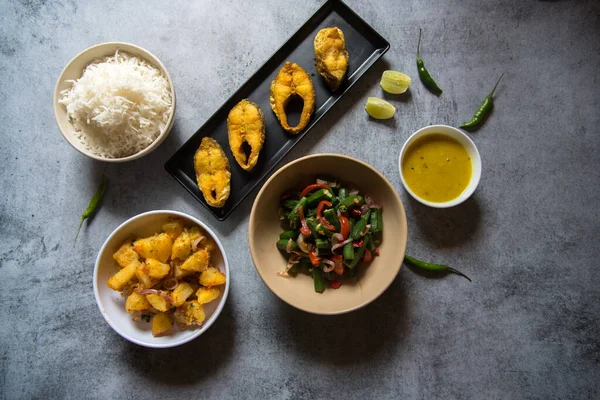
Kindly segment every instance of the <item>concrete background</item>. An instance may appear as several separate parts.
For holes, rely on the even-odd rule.
[[[594,1],[457,0],[453,1],[347,1],[354,10],[391,42],[391,50],[286,158],[284,163],[306,154],[335,151],[363,159],[384,173],[402,196],[409,222],[408,252],[415,256],[452,265],[473,277],[473,284],[457,276],[429,277],[405,267],[382,297],[366,308],[348,315],[323,318],[296,311],[271,295],[254,270],[247,245],[247,222],[255,191],[225,223],[219,223],[164,171],[163,162],[299,27],[320,7],[322,1],[148,1],[0,0],[0,8],[0,358],[0,398],[373,398],[579,399],[600,397],[600,245],[600,95],[600,3]],[[232,293],[222,315],[203,337],[172,350],[150,350],[128,343],[111,330],[96,307],[92,290],[92,273],[96,254],[108,234],[126,218],[151,209],[172,209],[190,213],[207,222],[222,238],[232,265]],[[153,51],[169,69],[177,89],[178,107],[174,130],[157,151],[142,159],[121,166],[95,162],[74,151],[60,135],[52,114],[52,92],[61,69],[76,53],[94,44],[113,40],[132,42]],[[481,151],[484,169],[480,187],[466,204],[449,210],[431,210],[415,202],[402,190],[396,162],[403,141],[416,129],[435,122],[456,125],[468,119],[501,73],[507,73],[495,96],[496,109],[484,127],[471,135]],[[380,123],[370,120],[363,109],[367,96],[381,96],[378,79],[388,67],[406,72],[414,78],[409,95],[390,99],[398,108],[395,119]],[[98,216],[84,227],[75,248],[71,246],[78,219],[104,173],[110,185]],[[418,28],[424,28],[423,58],[445,92],[439,99],[428,93],[417,78],[414,56]]]

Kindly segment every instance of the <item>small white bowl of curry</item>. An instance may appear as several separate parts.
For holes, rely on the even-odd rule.
[[[481,159],[477,148],[473,142],[465,133],[458,129],[447,125],[432,125],[420,129],[411,135],[402,148],[399,158],[399,167],[402,182],[407,192],[415,199],[425,205],[436,208],[446,208],[455,206],[467,200],[473,193],[478,185],[482,170]]]

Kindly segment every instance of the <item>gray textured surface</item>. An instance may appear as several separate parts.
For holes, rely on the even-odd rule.
[[[394,283],[376,303],[349,315],[325,318],[297,312],[274,297],[255,274],[246,242],[248,216],[255,193],[224,223],[218,223],[162,169],[164,161],[317,9],[322,2],[260,1],[125,1],[93,2],[29,0],[0,0],[0,186],[0,398],[332,398],[598,398],[600,394],[600,308],[599,304],[600,178],[600,7],[597,1],[458,1],[439,2],[349,1],[349,5],[391,42],[392,49],[283,162],[311,153],[340,152],[361,158],[385,173],[402,196],[409,221],[409,252],[417,256],[454,264],[473,278],[473,284],[453,275],[438,280],[404,268]],[[232,265],[232,292],[222,316],[205,335],[190,344],[171,350],[149,350],[126,342],[110,329],[97,310],[92,291],[93,260],[107,235],[126,218],[147,210],[164,208],[192,213],[210,224],[222,238]],[[64,65],[81,49],[110,39],[132,42],[153,51],[169,69],[179,94],[174,132],[158,150],[141,160],[122,165],[99,164],[77,153],[62,138],[54,122],[51,101],[55,81]],[[396,159],[403,141],[415,130],[430,123],[458,124],[469,117],[502,71],[507,73],[496,95],[496,110],[485,126],[472,135],[481,152],[484,170],[480,187],[465,205],[445,211],[423,208],[401,189]],[[414,79],[410,94],[390,100],[399,108],[395,120],[381,123],[370,121],[362,109],[368,95],[381,96],[377,78],[389,67],[409,73]],[[103,207],[72,248],[77,220],[103,173],[111,183]],[[418,27],[425,27],[424,58],[445,92],[439,99],[427,93],[417,79],[414,56]]]

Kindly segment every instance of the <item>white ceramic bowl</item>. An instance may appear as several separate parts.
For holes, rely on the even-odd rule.
[[[104,318],[115,331],[124,338],[132,342],[146,347],[159,348],[173,347],[186,343],[199,336],[211,326],[222,311],[228,295],[230,284],[230,277],[228,261],[223,247],[219,240],[212,230],[196,218],[177,211],[158,210],[140,214],[131,218],[123,223],[112,232],[103,245],[98,255],[94,270],[93,286],[96,302]],[[120,293],[110,289],[107,285],[108,279],[120,269],[117,263],[113,260],[112,255],[126,239],[149,236],[161,231],[161,227],[171,217],[177,217],[189,223],[198,225],[209,235],[213,238],[218,247],[218,251],[213,252],[211,259],[214,266],[226,275],[227,282],[219,298],[205,305],[206,318],[203,325],[193,330],[180,330],[175,328],[172,334],[159,337],[153,337],[151,331],[151,324],[141,320],[133,321],[131,315],[125,311],[125,300]]]
[[[108,42],[93,46],[76,55],[64,68],[55,86],[53,103],[56,122],[62,134],[69,144],[81,153],[93,159],[108,162],[123,162],[137,159],[151,152],[159,146],[169,134],[174,122],[176,103],[175,90],[170,75],[158,58],[151,53],[135,45],[121,42]],[[143,59],[160,70],[166,78],[170,86],[172,98],[172,106],[166,129],[150,145],[139,152],[122,158],[108,158],[99,156],[89,151],[75,135],[75,130],[68,118],[65,106],[59,103],[60,91],[71,88],[71,84],[65,81],[70,80],[76,80],[81,77],[86,66],[96,59],[114,55],[117,49],[128,53]]]
[[[455,206],[462,203],[470,197],[478,186],[480,180],[482,169],[481,158],[478,150],[473,141],[462,131],[456,128],[446,125],[432,125],[420,129],[411,135],[402,147],[399,158],[399,167],[402,183],[407,192],[416,200],[425,205],[436,208],[447,208]],[[470,156],[472,164],[472,172],[470,182],[461,194],[456,198],[446,202],[433,202],[423,199],[413,192],[407,184],[402,171],[402,162],[407,148],[417,139],[430,134],[441,134],[446,135],[456,140],[464,146]]]

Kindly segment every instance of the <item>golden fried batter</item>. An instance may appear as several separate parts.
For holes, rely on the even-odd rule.
[[[232,152],[237,162],[244,170],[249,171],[257,164],[259,153],[263,146],[265,135],[264,114],[258,105],[246,99],[244,99],[231,109],[227,121],[229,144]],[[248,157],[243,149],[244,142],[251,147],[251,152]]]
[[[334,91],[338,89],[346,74],[348,67],[348,53],[345,49],[345,40],[343,32],[336,27],[322,29],[318,32],[314,40],[314,47],[317,64],[317,69],[319,73],[325,80],[328,86]]]
[[[194,157],[194,166],[198,185],[207,203],[213,207],[219,208],[223,207],[230,194],[230,182],[231,176],[229,162],[224,152],[218,142],[213,139],[208,137],[204,137]]]
[[[270,91],[270,103],[271,107],[284,129],[293,134],[298,133],[306,127],[314,110],[315,102],[315,92],[309,75],[297,64],[288,61],[283,66],[271,84]],[[285,108],[294,94],[302,98],[304,103],[301,115],[300,121],[296,127],[290,127],[288,123]]]

